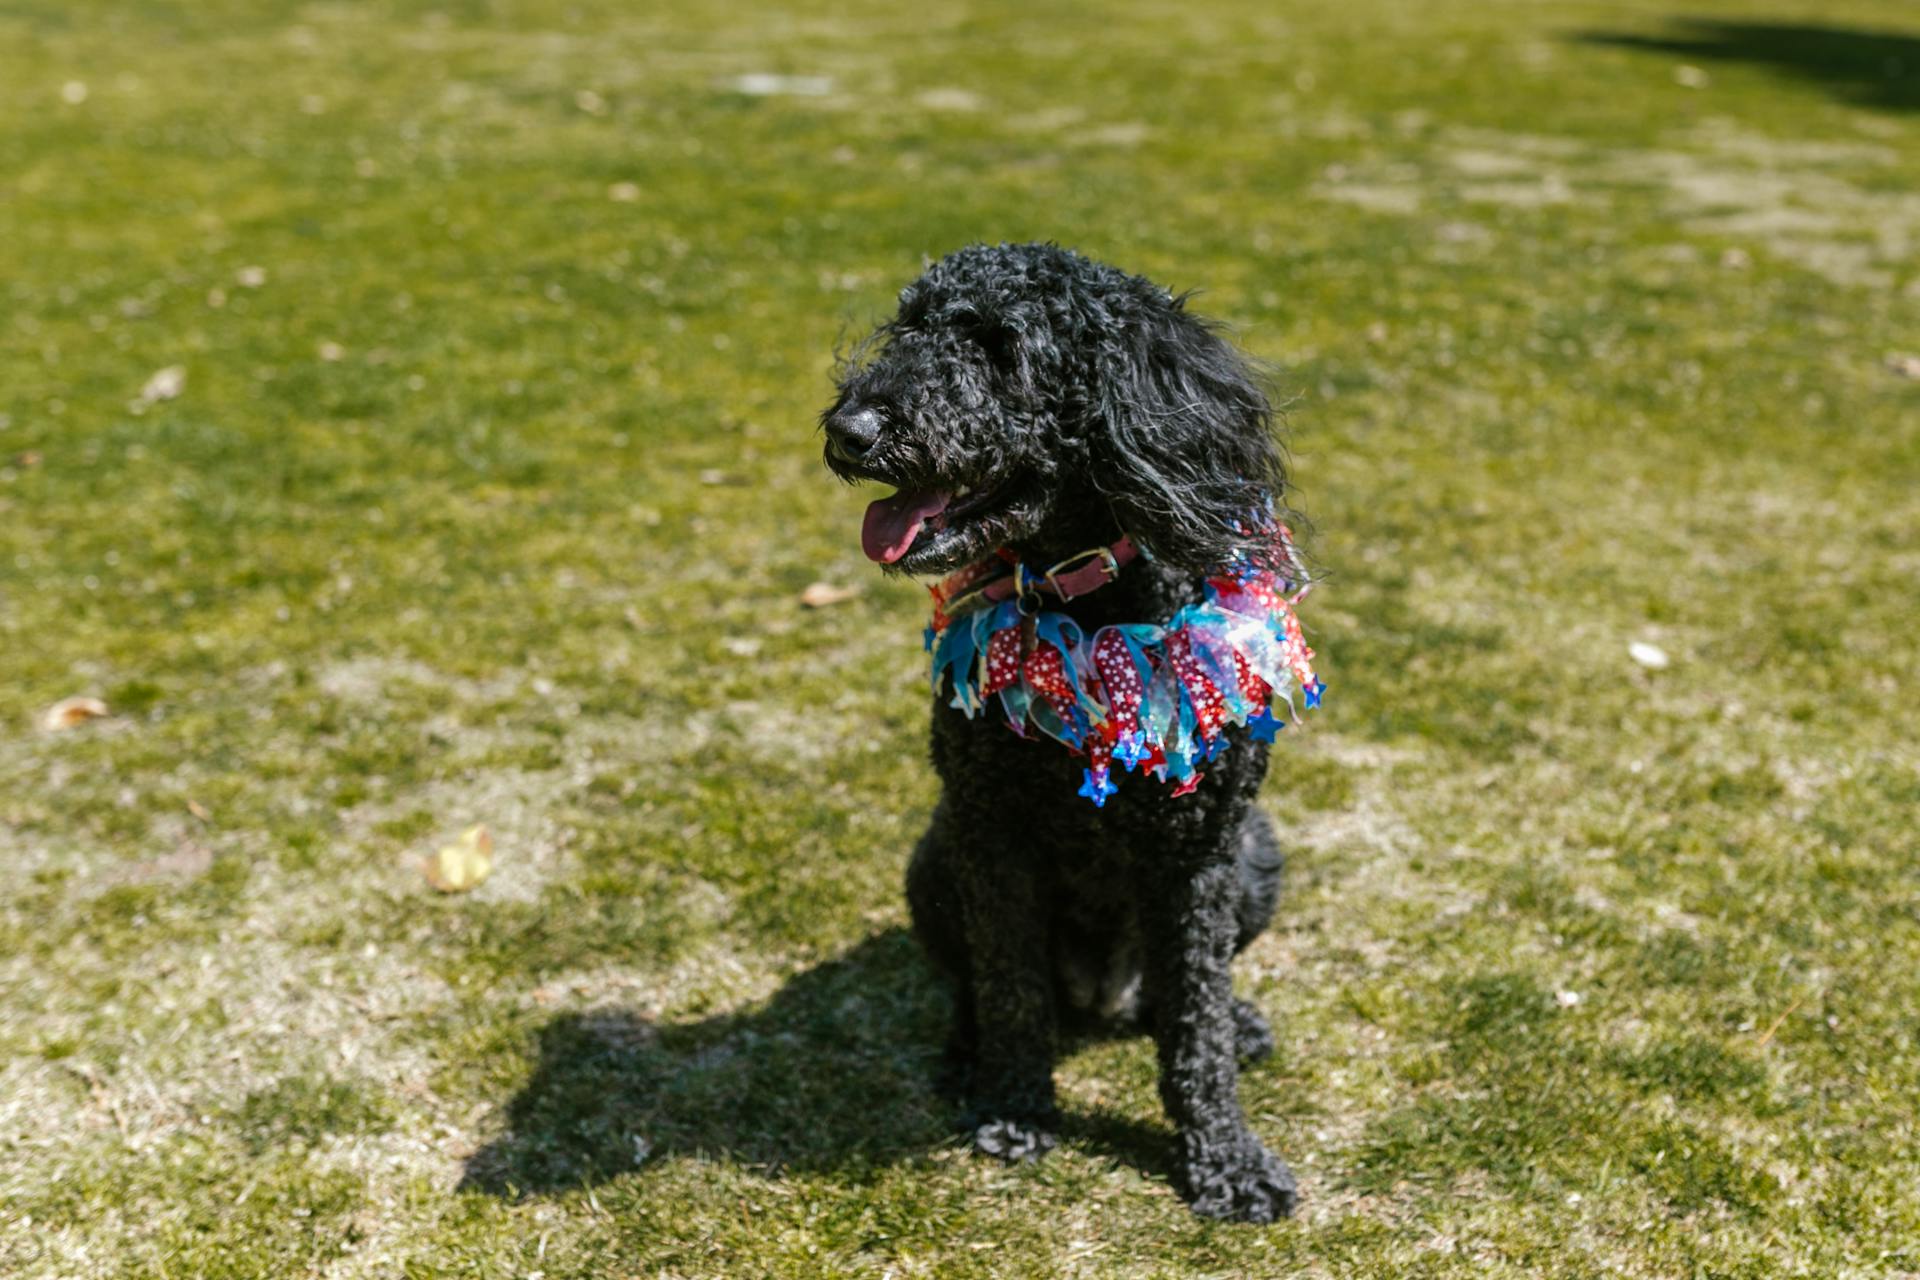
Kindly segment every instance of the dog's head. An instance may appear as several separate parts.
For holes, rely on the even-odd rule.
[[[1007,546],[1040,564],[1130,535],[1157,559],[1202,573],[1241,555],[1261,561],[1269,548],[1259,531],[1267,507],[1283,501],[1284,472],[1272,434],[1270,405],[1250,364],[1176,296],[1149,282],[1052,245],[970,246],[943,259],[902,292],[897,314],[860,347],[840,371],[838,397],[822,418],[827,466],[847,481],[876,480],[898,489],[870,506],[861,535],[865,554],[891,571],[943,573]]]

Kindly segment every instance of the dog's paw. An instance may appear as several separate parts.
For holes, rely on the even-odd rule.
[[[1001,1119],[982,1123],[973,1129],[972,1141],[975,1151],[1011,1163],[1035,1162],[1058,1144],[1053,1133],[1039,1125],[1015,1120]]]
[[[1267,1020],[1249,1001],[1234,999],[1232,1013],[1236,1057],[1243,1063],[1257,1062],[1270,1056],[1275,1048],[1275,1037]]]
[[[1294,1176],[1286,1165],[1251,1136],[1221,1149],[1210,1149],[1189,1157],[1184,1178],[1188,1202],[1194,1213],[1203,1217],[1254,1223],[1270,1223],[1292,1215],[1299,1197]]]

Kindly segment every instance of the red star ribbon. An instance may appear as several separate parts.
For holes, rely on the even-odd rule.
[[[1208,584],[1216,598],[1222,605],[1235,611],[1255,616],[1283,611],[1285,604],[1284,598],[1272,578],[1262,575],[1242,581],[1229,578],[1212,578]]]
[[[1267,682],[1254,672],[1243,653],[1236,648],[1233,653],[1240,691],[1249,704],[1264,707],[1270,703],[1272,691]]]
[[[1022,665],[1021,654],[1024,626],[1010,626],[992,634],[986,654],[986,680],[981,692],[989,696],[1011,686],[1019,677]]]
[[[951,601],[985,579],[994,575],[998,572],[989,560],[962,568],[928,589],[933,600],[932,625],[935,632],[945,630],[952,620],[944,607]]]
[[[1104,689],[1105,701],[1110,713],[1108,729],[1115,738],[1122,732],[1137,727],[1139,710],[1145,691],[1133,654],[1124,637],[1116,631],[1105,631],[1100,634],[1094,647],[1093,663]]]
[[[1304,688],[1313,682],[1314,676],[1310,663],[1315,654],[1307,647],[1298,618],[1291,608],[1286,608],[1281,615],[1286,636],[1283,652],[1287,662],[1295,677],[1296,682]]]
[[[1038,642],[1026,659],[1024,671],[1027,683],[1059,713],[1063,720],[1071,720],[1071,713],[1077,701],[1073,685],[1067,674],[1062,654],[1052,643],[1043,640]]]
[[[1190,639],[1182,628],[1169,633],[1166,643],[1167,657],[1178,679],[1186,691],[1194,712],[1199,736],[1210,739],[1218,734],[1228,718],[1225,701],[1218,689],[1206,675],[1192,652]]]

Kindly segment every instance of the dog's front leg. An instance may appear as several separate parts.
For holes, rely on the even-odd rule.
[[[1239,889],[1234,866],[1226,862],[1168,872],[1145,905],[1152,1006],[1155,1010],[1161,1097],[1176,1127],[1183,1192],[1194,1211],[1204,1216],[1266,1223],[1291,1214],[1297,1196],[1293,1176],[1249,1128],[1239,1102],[1230,964],[1235,940],[1235,906]]]
[[[1052,1130],[1058,1121],[1052,1081],[1055,1029],[1052,985],[1048,965],[1045,912],[1035,875],[1025,864],[1027,851],[1008,849],[999,856],[977,859],[961,887],[969,967],[966,997],[972,1001],[975,1044],[964,1123],[977,1150],[1010,1161],[1037,1159],[1056,1144]]]

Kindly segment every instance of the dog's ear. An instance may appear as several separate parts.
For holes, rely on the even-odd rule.
[[[1179,297],[1120,329],[1104,343],[1096,368],[1093,479],[1123,529],[1156,558],[1198,574],[1215,570],[1240,554],[1264,562],[1272,552],[1261,530],[1270,506],[1277,510],[1284,502],[1285,464],[1273,434],[1272,410],[1255,366],[1206,322],[1188,313]]]

